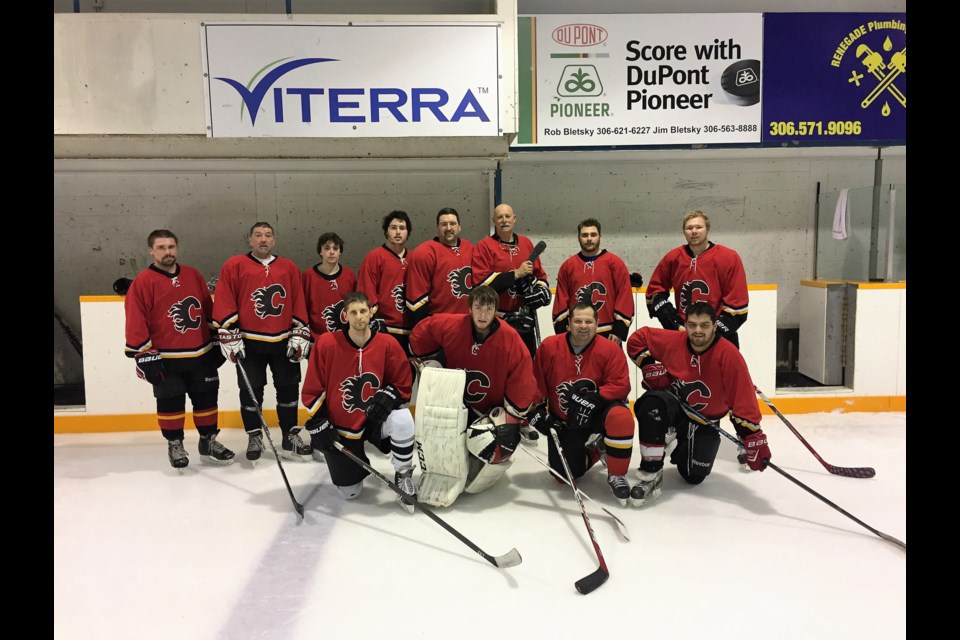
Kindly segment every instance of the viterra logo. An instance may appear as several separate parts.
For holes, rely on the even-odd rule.
[[[607,40],[608,32],[605,28],[596,25],[586,24],[569,24],[557,27],[552,33],[553,40],[559,44],[567,46],[578,47],[583,47],[601,44]]]

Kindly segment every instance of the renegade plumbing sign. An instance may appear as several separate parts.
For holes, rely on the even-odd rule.
[[[502,132],[499,120],[499,27],[496,23],[369,24],[243,23],[204,23],[201,28],[208,137],[340,137],[497,136]]]
[[[761,140],[761,103],[762,13],[750,14],[639,14],[543,15],[520,18],[518,32],[519,53],[520,130],[513,147],[536,146],[610,146],[679,145],[717,143],[755,143]]]

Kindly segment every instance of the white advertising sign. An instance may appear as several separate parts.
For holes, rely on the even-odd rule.
[[[496,23],[362,24],[257,23],[207,23],[201,26],[208,137],[398,137],[421,136],[498,136],[501,132],[499,117],[499,27]]]
[[[523,83],[530,81],[530,113],[521,98],[520,133],[513,146],[625,146],[724,143],[752,143],[761,141],[760,65],[762,54],[762,14],[637,14],[543,15],[519,18],[520,97],[528,95]],[[529,53],[533,73],[526,77],[522,69]]]

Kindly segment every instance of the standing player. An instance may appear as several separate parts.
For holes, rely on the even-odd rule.
[[[346,326],[342,299],[357,288],[357,277],[350,268],[340,264],[344,243],[338,234],[331,232],[320,234],[317,243],[317,252],[322,260],[303,272],[302,282],[311,335],[314,340],[324,333],[338,330]]]
[[[301,398],[311,417],[306,424],[313,446],[324,452],[333,483],[345,499],[352,500],[360,495],[363,480],[369,473],[333,446],[334,441],[340,441],[345,448],[368,463],[363,444],[368,441],[384,453],[391,453],[396,483],[405,494],[416,496],[413,480],[414,420],[408,408],[399,407],[410,399],[412,380],[408,357],[396,341],[370,329],[371,312],[367,296],[359,291],[348,294],[343,301],[349,329],[321,335],[310,356]],[[408,511],[413,512],[413,504],[398,496],[398,502]]]
[[[748,310],[748,293],[746,276],[741,257],[733,250],[707,240],[710,227],[709,217],[701,210],[691,210],[682,217],[682,229],[688,244],[672,250],[665,255],[654,270],[646,291],[646,305],[651,318],[657,317],[664,329],[676,330],[683,328],[688,306],[702,299],[712,306],[717,317],[716,332],[739,348],[738,329],[746,322]],[[670,301],[670,288],[674,291],[675,306]]]
[[[635,422],[626,403],[631,387],[626,358],[622,347],[612,341],[595,339],[597,334],[597,311],[588,301],[576,302],[568,314],[568,330],[546,338],[541,344],[533,363],[539,391],[547,400],[531,412],[530,423],[547,436],[550,466],[565,478],[564,466],[549,431],[554,428],[574,478],[581,476],[600,459],[603,451],[608,468],[607,483],[622,506],[626,506],[631,498],[631,488],[626,478],[631,458]]]
[[[561,334],[567,329],[569,309],[577,302],[585,302],[592,305],[597,312],[597,333],[612,340],[619,345],[626,341],[635,311],[635,306],[629,272],[622,259],[600,247],[601,239],[601,223],[593,217],[580,222],[578,226],[578,240],[581,251],[569,258],[560,266],[552,315],[556,334]]]
[[[154,262],[133,280],[125,296],[125,354],[136,361],[137,376],[151,383],[156,400],[158,425],[168,444],[168,459],[174,468],[181,469],[189,465],[188,455],[183,445],[186,402],[187,394],[192,402],[194,424],[200,436],[198,450],[203,460],[216,464],[231,464],[236,455],[217,441],[219,377],[216,371],[223,362],[220,352],[211,339],[212,311],[213,305],[207,285],[197,269],[177,263],[178,239],[170,230],[160,229],[151,232],[146,240]]]
[[[516,214],[509,204],[500,204],[493,211],[493,221],[495,232],[490,236],[482,239],[475,248],[472,268],[474,285],[489,285],[500,295],[496,313],[518,330],[532,358],[537,349],[536,320],[536,309],[549,304],[551,297],[548,280],[539,258],[531,262],[528,258],[533,250],[533,244],[527,237],[514,233]]]
[[[406,303],[408,324],[412,329],[420,320],[437,313],[469,313],[467,298],[471,285],[471,263],[474,247],[470,241],[460,238],[461,226],[458,212],[452,208],[442,208],[437,215],[438,236],[419,245],[410,255],[406,286]]]
[[[255,396],[251,398],[246,385],[238,374],[241,417],[248,438],[247,459],[254,462],[260,459],[263,448],[263,437],[258,407],[262,407],[269,366],[276,392],[277,414],[282,436],[281,456],[293,460],[310,460],[312,452],[309,445],[304,444],[298,432],[298,393],[301,376],[300,362],[308,355],[311,344],[300,270],[292,260],[271,254],[276,242],[273,228],[268,222],[257,222],[251,228],[249,236],[250,252],[229,258],[223,265],[215,288],[213,315],[219,330],[220,346],[225,357],[245,369]]]
[[[358,290],[363,292],[368,296],[373,321],[379,331],[386,332],[397,340],[406,353],[408,348],[410,330],[407,326],[405,316],[406,307],[405,298],[405,287],[408,253],[405,246],[412,229],[412,223],[407,213],[402,211],[392,211],[383,218],[382,225],[386,242],[368,253],[360,265],[358,276]]]
[[[685,332],[642,327],[628,339],[627,354],[642,371],[644,389],[649,389],[635,403],[641,461],[637,474],[641,481],[635,488],[635,503],[656,499],[661,493],[664,457],[668,455],[682,477],[690,484],[700,484],[711,472],[720,444],[720,436],[717,430],[690,420],[683,411],[681,402],[696,409],[709,419],[717,421],[728,415],[746,451],[745,460],[751,470],[763,471],[771,455],[766,436],[759,427],[761,418],[752,381],[743,356],[733,344],[716,336],[717,315],[709,301],[698,301],[686,307]]]

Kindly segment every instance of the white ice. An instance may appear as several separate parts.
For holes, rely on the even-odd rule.
[[[325,464],[283,461],[283,468],[306,514],[302,522],[294,510],[275,459],[266,454],[253,470],[245,459],[225,468],[202,464],[196,449],[198,433],[187,425],[190,465],[183,475],[170,468],[160,432],[54,436],[54,637],[61,640],[358,639],[648,638],[897,639],[906,637],[906,551],[874,532],[906,542],[906,413],[824,413],[786,416],[827,464],[876,468],[874,479],[833,476],[776,416],[763,417],[775,465],[824,499],[819,498],[774,470],[744,473],[737,464],[735,446],[724,438],[712,475],[700,486],[687,485],[668,463],[660,500],[638,509],[622,508],[612,500],[602,468],[593,468],[577,483],[593,500],[615,513],[629,527],[630,542],[620,536],[610,517],[589,500],[584,503],[611,577],[589,596],[577,593],[573,583],[597,569],[598,560],[570,487],[558,483],[531,457],[518,452],[506,478],[484,494],[461,496],[454,505],[434,512],[487,553],[498,556],[515,547],[524,559],[519,566],[498,570],[425,515],[402,512],[392,491],[370,476],[358,501],[343,502],[332,485]],[[228,429],[219,438],[243,458],[246,439],[241,430]],[[372,465],[393,479],[391,462],[368,445]],[[640,458],[635,448],[630,480]],[[534,450],[546,457],[543,438]]]

